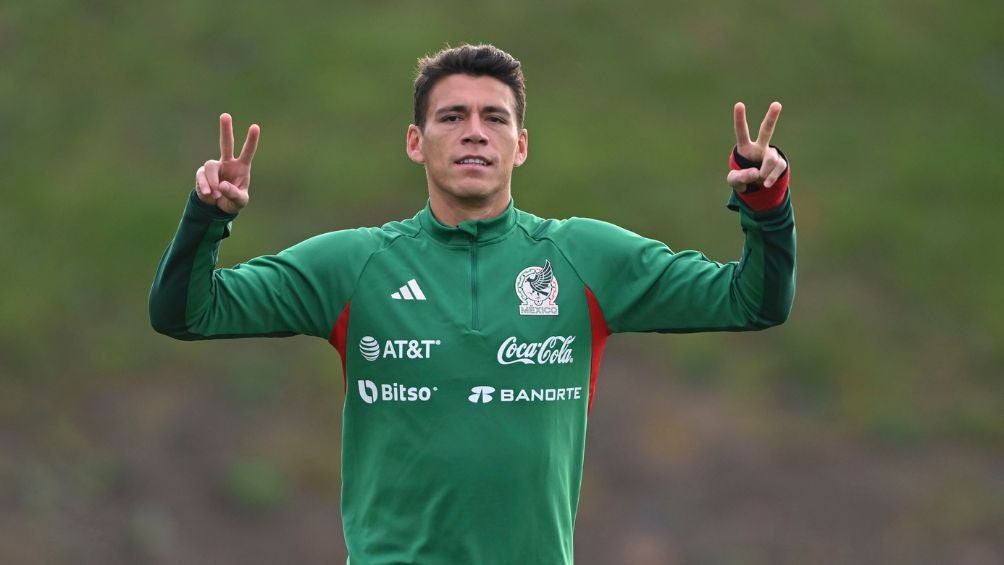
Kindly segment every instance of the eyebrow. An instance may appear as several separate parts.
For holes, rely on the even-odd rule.
[[[469,107],[461,104],[449,106],[435,110],[435,115],[438,116],[442,114],[453,112],[465,113],[469,112]],[[505,107],[488,105],[490,106],[484,106],[482,111],[485,113],[494,113],[503,115],[509,118],[510,112]]]

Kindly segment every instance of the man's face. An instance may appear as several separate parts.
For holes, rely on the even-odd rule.
[[[521,165],[527,157],[527,131],[519,127],[515,111],[515,95],[506,84],[492,77],[456,74],[440,79],[430,92],[425,126],[421,129],[413,124],[409,126],[407,138],[407,153],[413,161],[425,165],[430,191],[438,191],[457,200],[475,201],[488,199],[509,188],[513,167]]]

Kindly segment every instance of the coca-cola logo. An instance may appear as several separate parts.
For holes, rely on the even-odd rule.
[[[502,365],[519,364],[535,364],[539,365],[552,364],[567,364],[573,362],[572,344],[577,336],[552,336],[540,342],[520,343],[515,336],[511,336],[500,345],[497,354],[498,363]]]

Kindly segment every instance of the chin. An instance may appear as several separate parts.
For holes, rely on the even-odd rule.
[[[444,192],[460,200],[482,200],[490,198],[502,192],[503,187],[499,186],[489,186],[478,184],[472,184],[470,185],[462,185],[454,187],[444,188]]]

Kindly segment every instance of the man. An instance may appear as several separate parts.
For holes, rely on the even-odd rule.
[[[408,127],[406,153],[426,170],[429,204],[413,218],[372,228],[339,231],[314,237],[274,256],[259,257],[230,269],[214,270],[218,246],[239,210],[247,205],[250,166],[261,132],[252,124],[239,158],[234,159],[231,116],[220,116],[221,158],[201,166],[180,226],[161,263],[150,296],[151,321],[158,331],[182,340],[307,334],[327,339],[341,354],[346,385],[343,433],[342,509],[346,544],[352,565],[403,563],[552,565],[571,563],[587,421],[605,340],[610,333],[636,331],[681,332],[761,329],[786,320],[794,289],[794,222],[787,192],[789,174],[785,158],[768,144],[782,107],[772,103],[755,142],[749,138],[743,104],[735,105],[736,143],[727,180],[734,190],[729,205],[739,212],[747,240],[740,261],[722,265],[692,251],[674,253],[662,244],[594,219],[544,220],[512,207],[511,171],[527,159],[528,139],[523,124],[525,94],[519,61],[491,46],[463,45],[422,60],[415,84],[415,122]]]

